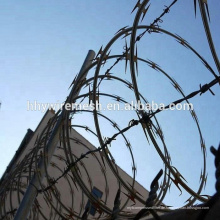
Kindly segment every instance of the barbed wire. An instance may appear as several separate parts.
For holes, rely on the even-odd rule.
[[[216,174],[217,181],[216,186],[217,193],[208,201],[209,197],[200,194],[207,181],[206,166],[206,153],[205,144],[195,112],[191,111],[192,116],[197,126],[203,155],[203,169],[201,173],[201,181],[198,191],[194,192],[185,182],[184,178],[175,166],[171,164],[171,158],[164,140],[164,135],[157,119],[157,114],[170,107],[170,104],[161,109],[154,111],[135,111],[138,118],[130,120],[128,125],[120,130],[118,124],[99,112],[97,108],[92,111],[67,111],[63,108],[50,119],[44,129],[37,137],[32,149],[26,155],[1,182],[0,201],[0,215],[1,219],[7,218],[15,213],[22,199],[28,185],[32,185],[37,192],[35,203],[30,211],[30,216],[34,219],[39,217],[46,219],[58,216],[63,219],[71,219],[76,218],[87,219],[91,208],[85,208],[85,202],[87,198],[97,210],[96,217],[102,219],[116,219],[120,218],[135,219],[151,214],[156,219],[160,219],[156,211],[170,211],[169,209],[157,210],[158,209],[142,210],[137,214],[124,211],[128,202],[137,200],[147,208],[160,205],[172,183],[182,191],[179,187],[180,184],[190,195],[186,205],[193,205],[195,201],[199,200],[212,207],[219,195],[219,159],[217,155],[217,151],[212,148],[212,152],[216,157],[215,165],[217,169]],[[98,101],[100,97],[115,99],[118,103],[129,103],[119,95],[113,95],[99,91],[101,83],[105,80],[117,80],[132,91],[136,98],[144,103],[148,103],[138,90],[138,85],[135,74],[138,70],[138,61],[142,61],[155,70],[164,74],[176,90],[184,97],[171,103],[176,105],[209,91],[213,95],[215,95],[211,88],[220,82],[220,78],[204,58],[191,47],[187,41],[180,37],[160,28],[164,17],[179,0],[173,0],[169,6],[164,6],[163,12],[149,25],[139,25],[143,20],[150,7],[149,0],[139,0],[133,8],[132,13],[137,9],[133,26],[121,28],[110,41],[105,48],[101,47],[92,64],[84,70],[84,74],[96,66],[95,75],[89,79],[76,77],[71,85],[72,90],[64,103],[84,102],[88,99],[93,102]],[[153,61],[140,59],[137,54],[137,44],[146,33],[161,33],[165,33],[174,38],[179,43],[190,50],[199,58],[215,79],[204,85],[200,84],[200,88],[189,94],[185,95],[178,83]],[[159,187],[158,181],[164,171],[160,171],[151,184],[149,195],[146,200],[135,188],[135,177],[137,169],[130,142],[126,138],[125,133],[138,125],[142,128],[148,143],[151,141],[165,166],[163,181]],[[121,176],[115,160],[108,148],[120,136],[124,137],[126,148],[132,157],[132,183],[127,183]],[[72,135],[72,121],[79,112],[83,113],[88,112],[93,114],[95,131],[86,126],[78,125],[78,127],[83,128],[98,139],[100,147],[93,149]],[[95,158],[105,182],[103,200],[97,198],[92,194],[93,180],[87,168],[86,159],[91,155]],[[46,147],[54,131],[59,120],[61,120],[62,124],[59,134],[60,145],[57,153],[53,155],[53,159],[60,161],[59,165],[49,159]],[[130,82],[112,75],[113,69],[121,60],[125,60],[125,73],[127,68],[127,62],[130,61],[130,70],[132,81]],[[206,33],[212,54],[218,69],[218,59],[207,22],[206,13],[210,19],[209,10],[204,11],[204,4],[199,0]],[[118,188],[113,207],[109,207],[107,203],[109,196],[107,165],[118,184]],[[102,136],[102,131],[98,117],[102,117],[116,130],[110,138]],[[110,55],[111,47],[119,37],[125,38],[125,44],[121,55]],[[62,198],[62,184],[68,186],[70,203],[65,203],[66,198]],[[100,75],[100,69],[109,59],[116,59],[110,67],[105,71],[104,75]],[[75,210],[74,199],[75,191],[82,195],[79,204],[79,209]],[[44,161],[45,177],[45,182],[41,181],[42,173],[38,166],[40,160]],[[37,176],[40,183],[39,187],[31,183],[32,176]],[[87,151],[79,156],[73,146],[79,146],[83,148],[82,152]],[[164,152],[162,152],[155,138],[158,136],[164,148]],[[74,96],[82,88],[88,92]],[[44,211],[42,205],[49,206],[49,214]],[[127,36],[130,36],[130,46],[127,45]],[[53,169],[60,173],[57,176],[53,175]],[[145,30],[136,36],[136,30]],[[125,199],[121,202],[123,192]],[[101,154],[99,158],[95,153]],[[91,91],[89,85],[93,86]]]
[[[119,135],[124,133],[130,129],[131,128],[139,124],[142,120],[142,119],[140,120],[131,120],[131,121],[128,126],[123,129],[119,132],[114,134],[111,138],[107,138],[105,144],[100,147],[96,147],[98,148],[94,150],[91,150],[82,155],[72,163],[68,165],[66,169],[64,170],[62,175],[57,178],[56,180],[52,180],[50,185],[46,187],[46,188],[42,190],[38,190],[39,193],[45,192],[52,188],[58,181],[60,179],[66,175],[74,166],[89,155],[94,153],[99,152],[102,150],[105,150],[106,146],[111,144],[112,141],[116,140],[115,138]]]

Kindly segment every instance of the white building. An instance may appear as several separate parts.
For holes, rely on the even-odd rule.
[[[114,202],[116,194],[119,188],[119,183],[109,166],[104,157],[101,157],[99,152],[88,154],[88,157],[77,163],[77,167],[70,170],[67,175],[59,179],[55,185],[44,192],[39,192],[29,215],[29,219],[76,219],[83,215],[86,207],[90,207],[88,219],[96,217],[100,217],[104,219],[109,216],[107,212],[111,213],[114,206]],[[40,133],[41,133],[49,121],[55,114],[51,111],[47,111],[34,133],[29,129],[17,152],[6,170],[1,180],[1,200],[0,217],[4,219],[13,219],[13,215],[17,210],[30,181],[31,177],[34,172],[38,172],[35,157],[43,156],[42,149],[36,150],[36,142]],[[148,198],[148,191],[136,181],[134,184],[134,195],[130,194],[121,184],[121,193],[120,197],[121,201],[120,208],[122,208],[121,215],[125,215],[137,213],[144,205],[132,197],[136,194],[142,197],[144,201]],[[61,176],[64,170],[67,166],[63,143],[59,141],[55,152],[48,168],[48,179],[54,180]],[[83,154],[91,150],[95,150],[95,147],[75,130],[71,128],[69,140],[70,140],[71,151],[75,158],[79,158]],[[125,182],[132,186],[133,180],[128,174],[119,167],[115,165],[120,176]],[[92,203],[89,201],[87,193],[91,194],[97,199]],[[43,187],[50,185],[44,177]],[[101,212],[101,206],[107,213]]]

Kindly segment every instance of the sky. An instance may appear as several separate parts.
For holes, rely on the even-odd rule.
[[[40,111],[27,111],[27,102],[52,103],[64,101],[69,92],[68,88],[74,78],[79,71],[87,53],[91,49],[97,52],[101,46],[105,46],[119,29],[125,26],[132,26],[135,14],[131,12],[137,0],[92,0],[83,1],[71,0],[12,0],[6,1],[0,0],[0,30],[0,99],[1,103],[0,114],[0,159],[1,163],[0,175],[2,175],[21,142],[28,128],[34,131],[44,114]],[[190,50],[183,47],[170,37],[163,34],[147,34],[138,44],[138,56],[144,59],[152,60],[160,66],[173,78],[179,83],[186,95],[199,89],[199,84],[203,85],[213,80],[213,76],[207,70],[201,62]],[[168,149],[171,155],[173,164],[181,171],[191,187],[196,190],[199,184],[199,179],[202,167],[202,156],[198,131],[189,113],[185,111],[169,111],[158,114],[158,120],[163,130]],[[164,18],[161,27],[186,39],[192,47],[202,55],[217,73],[207,41],[197,5],[197,15],[195,19],[193,0],[179,0]],[[207,147],[207,160],[208,180],[203,194],[213,194],[215,181],[214,174],[214,159],[209,150],[210,146],[218,146],[220,139],[220,127],[218,122],[220,113],[219,104],[220,91],[218,84],[212,89],[215,94],[207,93],[190,100],[193,104],[199,120],[199,124]],[[137,180],[147,188],[156,174],[163,165],[152,144],[148,145],[141,129],[135,128],[127,133],[132,144],[137,166]],[[173,88],[169,80],[160,73],[139,62],[139,71],[137,79],[140,93],[149,101],[168,103],[182,97]],[[219,38],[220,4],[218,0],[209,1],[209,9],[211,17],[210,26],[218,55],[220,50]],[[127,151],[122,155],[116,145],[124,141],[119,139],[111,148],[111,152],[120,166],[128,173],[132,174],[130,156]],[[168,5],[173,1],[167,0],[162,1],[157,0],[151,3],[150,8],[141,24],[148,25],[163,11],[164,5]],[[112,94],[119,94],[126,99],[131,100],[135,97],[117,82],[103,82],[102,91]],[[104,112],[124,128],[130,120],[136,117],[133,112]],[[188,195],[179,196],[179,190],[172,186],[170,196],[164,201],[170,205],[173,200],[177,201],[175,205],[181,205]],[[116,75],[131,81],[129,66],[125,75],[124,63],[120,63],[113,71]],[[76,117],[76,123],[94,127],[93,117],[85,114]],[[122,54],[125,39],[119,39],[111,50],[111,54]],[[110,136],[114,134],[112,128],[107,129],[106,122],[100,119],[100,126],[105,136]],[[80,132],[88,138],[92,138],[84,131]],[[94,71],[88,74],[93,76]],[[102,98],[104,103],[107,99]],[[105,64],[110,66],[111,62]]]

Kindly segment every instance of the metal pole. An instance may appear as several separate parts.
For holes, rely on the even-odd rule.
[[[39,180],[36,174],[35,174],[32,179],[26,191],[17,211],[14,219],[17,220],[23,220],[27,219],[28,215],[36,197],[40,184]],[[50,138],[46,146],[46,150],[48,154],[48,164],[50,164],[50,161],[52,157],[57,146],[57,142],[59,141],[59,132],[61,128],[62,124],[63,116],[66,110],[63,108],[62,112],[59,117],[53,130]],[[89,51],[85,60],[82,66],[76,81],[77,82],[86,78],[87,72],[84,72],[89,65],[91,65],[92,61],[93,60],[95,56],[95,52],[93,50],[89,50]],[[45,174],[44,159],[43,158],[39,161],[38,168],[39,172],[40,170],[41,177],[40,181],[42,182],[45,176]],[[72,95],[73,97],[71,98],[77,97],[79,93],[81,88],[80,88],[76,90],[77,83],[75,84],[74,84],[69,96],[70,99]],[[76,91],[75,95],[73,92]]]

